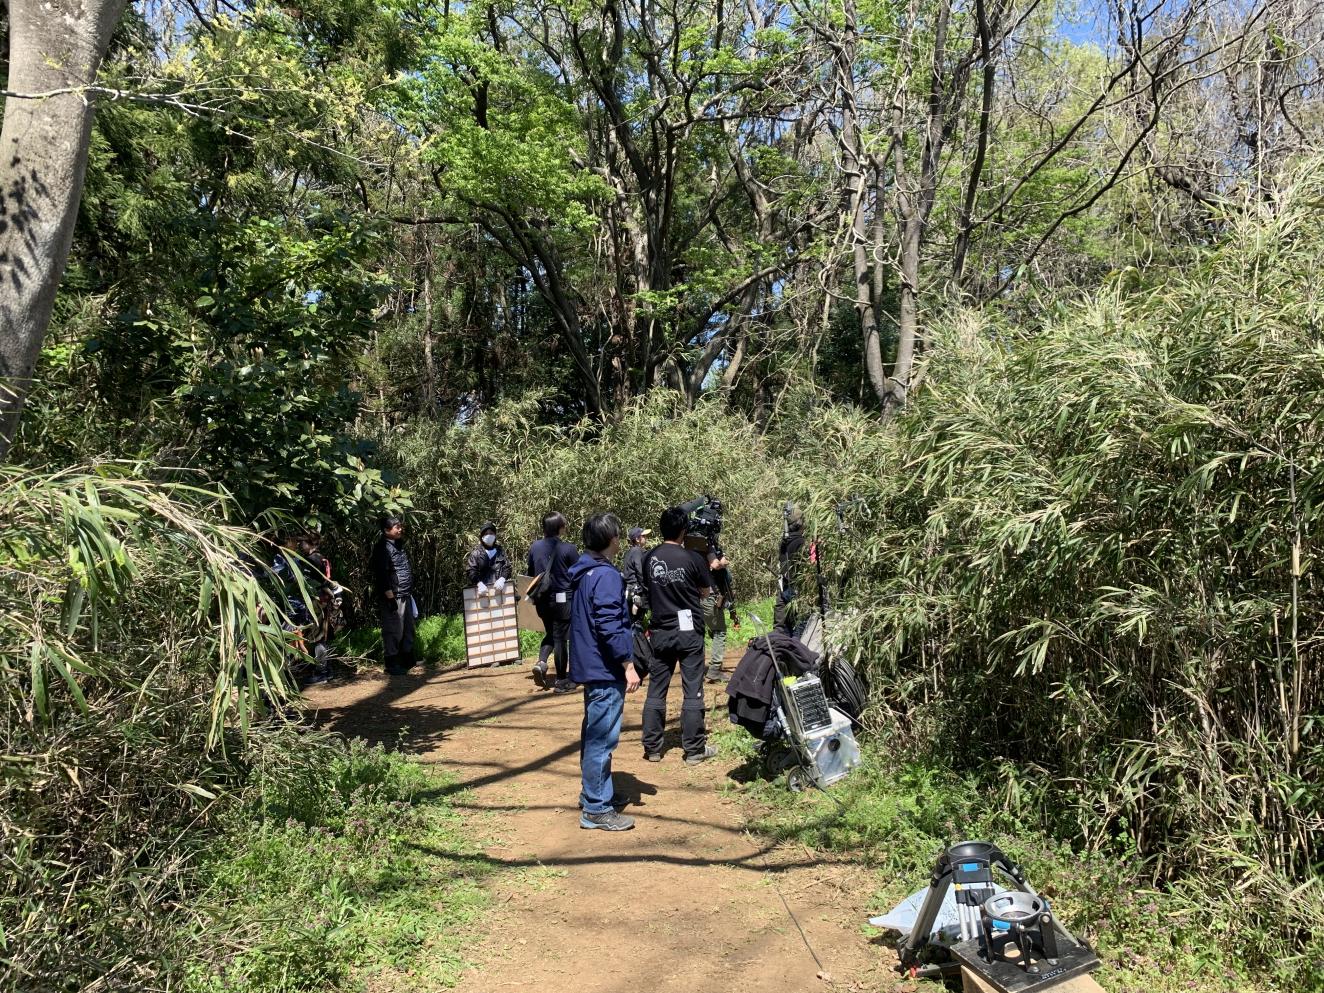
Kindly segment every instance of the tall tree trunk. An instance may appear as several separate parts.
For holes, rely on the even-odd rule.
[[[126,0],[74,0],[58,4],[28,0],[9,0],[9,73],[3,123],[0,129],[0,461],[7,457],[51,316],[55,296],[67,261],[85,175],[93,116],[93,97],[79,89],[92,84]]]
[[[924,221],[914,212],[906,216],[901,239],[897,354],[883,399],[885,411],[905,406],[911,381],[918,334],[919,304],[919,281],[920,259],[923,240]]]
[[[843,171],[849,186],[848,208],[850,216],[853,267],[855,283],[855,308],[860,324],[866,373],[877,397],[886,403],[888,389],[878,329],[878,312],[872,289],[874,263],[866,215],[868,184],[866,157],[858,121],[858,110],[854,71],[858,42],[856,9],[853,0],[844,0],[842,9],[844,23],[840,43],[834,46],[835,71],[841,92],[842,127],[840,140],[843,157]]]
[[[422,333],[423,340],[424,382],[420,404],[420,413],[430,416],[436,409],[437,384],[434,356],[434,315],[432,289],[432,255],[430,247],[424,258],[423,287],[424,319]]]
[[[976,150],[958,215],[958,232],[953,252],[952,271],[952,284],[958,292],[962,289],[965,269],[974,222],[974,211],[983,174],[990,134],[997,66],[992,51],[992,36],[994,28],[991,24],[985,0],[976,0],[977,25],[982,72],[981,103]],[[995,29],[1001,30],[1001,4],[994,11],[999,21]]]

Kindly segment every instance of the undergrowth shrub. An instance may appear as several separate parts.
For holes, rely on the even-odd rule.
[[[800,480],[815,521],[827,521],[832,502],[860,497],[845,510],[850,536],[835,547],[847,588],[831,637],[870,672],[878,720],[898,745],[920,749],[957,768],[996,771],[1002,793],[1037,824],[1090,850],[1135,853],[1152,880],[1204,885],[1224,920],[1240,920],[1228,940],[1260,966],[1274,968],[1298,988],[1318,988],[1324,975],[1324,740],[1324,686],[1315,657],[1324,623],[1317,534],[1324,523],[1324,300],[1317,291],[1324,184],[1317,169],[1269,213],[1239,219],[1227,243],[1187,270],[1123,275],[1085,304],[1061,308],[1036,329],[1006,327],[988,313],[966,315],[949,327],[910,410],[882,429],[848,410],[823,411],[813,429],[823,456]]]
[[[170,946],[191,852],[186,839],[206,832],[221,796],[238,780],[243,731],[267,701],[286,699],[285,638],[275,621],[280,610],[247,558],[253,535],[225,523],[226,504],[213,493],[142,479],[142,466],[102,465],[91,470],[45,473],[0,466],[0,763],[0,830],[5,866],[0,881],[0,987],[34,992],[79,990],[96,981],[112,989],[143,985],[159,974],[161,957]]]
[[[447,666],[463,662],[467,659],[463,617],[458,614],[435,614],[421,619],[416,626],[414,648],[415,656],[421,663]],[[346,632],[338,638],[336,644],[338,651],[347,656],[369,659],[380,656],[382,645],[380,627],[360,627]],[[542,639],[542,632],[520,630],[519,635],[521,655],[526,658],[537,653]]]

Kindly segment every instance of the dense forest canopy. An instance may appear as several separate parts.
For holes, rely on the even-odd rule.
[[[253,511],[301,491],[311,510],[340,507],[376,487],[359,440],[414,418],[460,419],[535,387],[549,391],[546,418],[615,417],[632,398],[662,385],[693,401],[713,392],[765,424],[788,390],[809,383],[838,398],[892,410],[921,377],[931,324],[955,303],[1034,313],[1129,266],[1176,263],[1217,240],[1240,210],[1276,198],[1285,168],[1320,135],[1320,11],[1301,0],[1074,5],[1043,2],[564,4],[440,5],[392,1],[271,5],[146,3],[129,9],[109,42],[70,264],[44,353],[35,405],[65,405],[57,438],[39,416],[20,441],[28,453],[66,442],[76,421],[79,450],[147,452],[202,468],[238,490]]]

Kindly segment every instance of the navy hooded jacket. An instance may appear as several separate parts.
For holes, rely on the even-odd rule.
[[[586,551],[568,571],[572,592],[570,628],[570,678],[579,684],[604,681],[625,682],[625,666],[631,658],[633,641],[622,574],[610,561]]]

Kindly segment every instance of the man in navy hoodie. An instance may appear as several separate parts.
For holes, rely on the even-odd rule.
[[[539,660],[533,668],[533,678],[540,688],[553,688],[556,693],[570,692],[574,688],[569,676],[568,642],[570,615],[569,593],[570,589],[569,570],[581,557],[574,545],[564,538],[569,523],[561,513],[553,511],[543,517],[543,538],[533,543],[527,556],[527,573],[539,580],[531,595],[536,611],[544,626],[545,634],[540,647]],[[554,685],[547,680],[549,655],[554,658],[556,678]]]
[[[584,715],[581,732],[581,828],[623,831],[633,827],[633,819],[615,810],[611,766],[612,754],[619,740],[625,693],[637,690],[641,680],[631,661],[633,640],[623,578],[612,561],[620,552],[621,523],[613,514],[598,514],[587,520],[583,532],[585,552],[568,572],[572,590],[570,633],[571,658],[570,677],[584,689]]]

